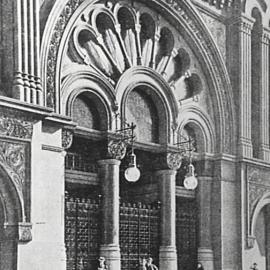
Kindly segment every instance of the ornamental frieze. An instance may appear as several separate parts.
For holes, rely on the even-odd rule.
[[[5,136],[15,137],[20,138],[27,139],[31,139],[32,135],[32,123],[24,120],[13,118],[5,116],[0,116],[0,135]]]

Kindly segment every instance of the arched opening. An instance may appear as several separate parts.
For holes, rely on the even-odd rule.
[[[22,219],[21,206],[17,192],[9,176],[0,164],[0,184],[1,188],[0,193],[0,270],[12,270],[17,269],[17,256],[18,234],[18,224]]]
[[[260,121],[260,108],[261,84],[261,76],[262,72],[261,68],[262,58],[260,46],[261,46],[261,41],[260,34],[262,30],[262,20],[260,12],[256,7],[252,11],[252,16],[255,20],[251,34],[251,83],[252,87],[251,100],[251,116],[252,114],[251,134],[253,149],[253,157],[259,158],[260,128],[257,126]]]
[[[268,204],[261,209],[257,216],[257,217],[254,228],[254,235],[256,240],[256,244],[254,246],[254,256],[253,260],[257,263],[260,268],[260,269],[264,270],[269,269],[270,265],[270,205]]]

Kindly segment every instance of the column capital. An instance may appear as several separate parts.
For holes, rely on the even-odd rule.
[[[270,28],[268,28],[264,27],[262,31],[262,35],[261,40],[263,44],[268,45],[270,44]]]
[[[240,15],[240,16],[233,19],[231,25],[235,25],[238,26],[239,31],[246,34],[251,35],[251,31],[255,22],[255,19],[251,17],[249,17],[243,14]]]
[[[177,152],[164,152],[166,153],[159,154],[154,161],[155,166],[157,170],[175,170],[175,171],[179,169],[182,163],[182,159],[183,157],[181,153]]]

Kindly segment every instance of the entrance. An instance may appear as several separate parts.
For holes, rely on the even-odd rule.
[[[160,206],[156,203],[152,204],[131,203],[121,203],[120,210],[120,237],[121,259],[121,270],[136,270],[140,269],[140,265],[143,258],[152,257],[155,263],[158,264],[159,242]]]
[[[100,204],[99,199],[89,195],[81,196],[74,193],[66,193],[65,204],[65,237],[67,260],[67,270],[97,270],[97,260],[99,256],[101,226],[100,221]]]

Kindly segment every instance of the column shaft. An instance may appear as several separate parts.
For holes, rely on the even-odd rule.
[[[251,32],[253,21],[250,19],[243,17],[241,17],[238,23],[239,30],[240,48],[240,60],[239,58],[240,66],[240,112],[239,141],[239,152],[241,156],[250,157],[253,155],[251,137]]]
[[[119,169],[120,161],[113,159],[108,159],[106,160],[100,160],[98,163],[100,168],[99,172],[99,176],[101,181],[103,198],[102,201],[102,219],[103,223],[102,236],[102,244],[100,250],[100,255],[105,258],[110,270],[120,270],[120,258],[119,235]]]
[[[175,186],[175,182],[176,170],[161,170],[156,172],[156,174],[159,184],[160,190],[161,212],[161,243],[159,255],[159,262],[160,270],[177,270],[177,263],[176,240],[176,205]]]
[[[260,138],[259,153],[259,157],[264,160],[270,161],[269,140],[269,47],[270,31],[265,29],[264,30],[261,37],[261,81],[260,86],[261,84],[260,99]]]

